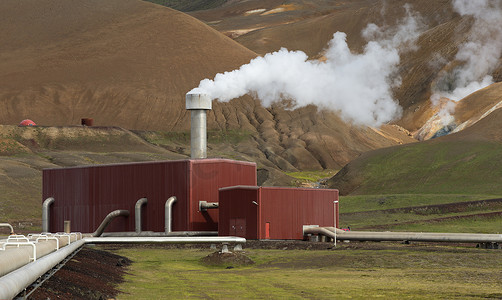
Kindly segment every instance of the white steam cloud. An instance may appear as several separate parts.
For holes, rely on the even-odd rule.
[[[213,80],[205,79],[201,81],[199,87],[190,92],[205,93],[214,99],[225,102],[249,93],[262,101],[265,106],[285,100],[291,100],[291,109],[313,104],[322,109],[338,111],[343,119],[361,125],[378,126],[400,116],[402,109],[392,96],[392,88],[400,85],[400,80],[396,75],[397,67],[400,61],[400,51],[412,48],[419,35],[421,23],[406,5],[407,16],[395,27],[380,27],[374,24],[368,25],[362,33],[367,42],[362,53],[358,54],[351,52],[346,41],[346,33],[336,32],[328,45],[324,61],[311,61],[303,51],[289,51],[284,48],[256,59],[234,71],[217,74]]]
[[[453,0],[453,6],[454,10],[463,16],[472,16],[474,21],[467,41],[460,46],[455,58],[458,61],[463,62],[462,66],[454,69],[451,74],[446,74],[442,84],[432,97],[431,99],[434,104],[438,103],[440,97],[446,97],[455,101],[459,101],[470,94],[493,83],[492,73],[498,65],[502,52],[502,12],[501,5],[502,1],[498,0]]]

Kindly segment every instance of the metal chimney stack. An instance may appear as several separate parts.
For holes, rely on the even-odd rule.
[[[212,109],[212,103],[211,99],[207,94],[193,93],[186,93],[186,109],[191,111],[191,158],[194,159],[207,158],[207,130],[206,111]]]

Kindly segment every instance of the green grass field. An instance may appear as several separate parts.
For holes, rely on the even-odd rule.
[[[257,263],[253,265],[228,269],[226,265],[215,267],[204,266],[199,260],[209,254],[210,250],[184,249],[158,249],[132,248],[116,250],[117,254],[123,255],[133,260],[124,283],[118,287],[123,292],[118,295],[118,299],[282,299],[372,299],[376,298],[391,299],[465,299],[502,298],[502,251],[470,248],[435,246],[419,246],[379,243],[377,248],[367,248],[350,243],[341,245],[335,250],[276,250],[246,249],[246,254]]]
[[[363,230],[380,231],[384,230],[397,231],[443,232],[490,233],[498,233],[502,231],[502,202],[488,204],[477,202],[481,200],[502,198],[496,195],[447,195],[435,194],[430,195],[424,194],[398,194],[394,195],[361,195],[340,197],[340,227],[345,228],[350,226],[352,230]]]
[[[357,195],[390,194],[483,194],[502,195],[502,144],[495,142],[448,141],[436,142],[435,141],[411,144],[368,152],[350,163],[348,173],[340,172],[339,180],[330,180],[331,187],[341,189],[343,194]]]

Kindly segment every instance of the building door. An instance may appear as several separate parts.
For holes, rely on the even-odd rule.
[[[230,219],[230,235],[236,236],[239,237],[246,237],[246,219]]]

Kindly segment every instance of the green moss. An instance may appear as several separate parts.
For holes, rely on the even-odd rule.
[[[444,141],[440,143],[419,143],[375,151],[357,161],[357,177],[360,181],[356,193],[362,194],[502,194],[502,183],[499,179],[502,175],[502,147],[501,143],[481,142],[456,142]]]
[[[313,171],[289,172],[286,172],[286,175],[290,176],[305,182],[318,182],[322,179],[330,178],[331,177],[335,175],[337,171],[328,169],[325,170]]]
[[[172,145],[173,143],[182,145],[186,146],[190,145],[190,132],[157,132],[134,132],[144,138],[148,142],[156,145],[165,146]],[[251,134],[249,132],[241,130],[237,130],[215,131],[207,131],[208,144],[218,144],[227,143],[233,145],[235,145],[244,141],[251,138]]]
[[[251,266],[228,269],[204,266],[199,260],[211,252],[203,250],[129,249],[117,250],[118,254],[131,258],[135,262],[130,266],[125,282],[118,287],[123,292],[117,296],[121,299],[200,298],[227,299],[360,299],[380,297],[387,299],[419,298],[424,299],[434,299],[501,296],[500,283],[502,275],[499,271],[502,266],[502,252],[449,247],[445,248],[416,249],[402,245],[397,249],[388,248],[384,243],[378,251],[366,250],[358,250],[343,244],[335,251],[275,250],[264,250],[250,249],[245,253],[257,263]]]

